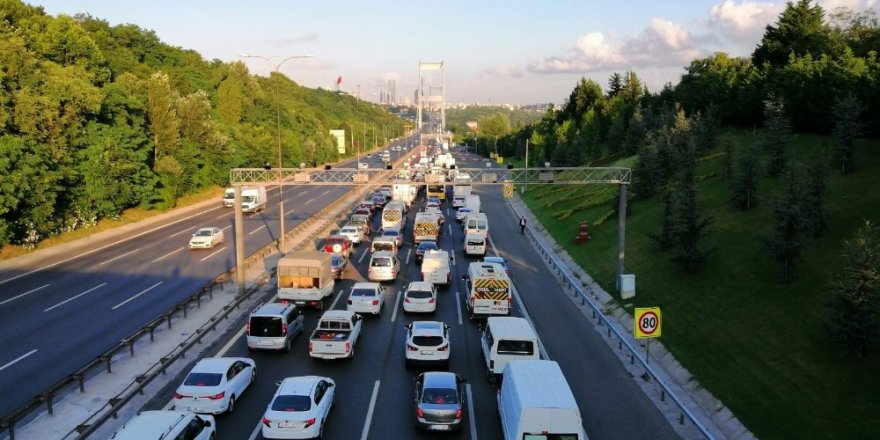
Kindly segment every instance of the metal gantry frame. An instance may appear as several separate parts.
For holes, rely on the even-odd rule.
[[[374,186],[386,184],[405,183],[422,185],[426,183],[397,179],[394,171],[386,169],[326,168],[283,168],[279,169],[247,168],[238,168],[230,170],[230,181],[235,190],[235,231],[236,261],[239,285],[243,285],[244,276],[243,215],[241,209],[241,187],[247,185],[259,185],[276,184],[298,186]],[[501,185],[510,184],[527,185],[531,184],[570,185],[604,184],[619,185],[620,193],[618,204],[618,250],[616,284],[617,289],[621,289],[621,278],[624,270],[626,213],[627,209],[627,188],[631,181],[631,169],[622,167],[563,167],[531,168],[487,168],[464,168],[454,169],[458,176],[464,174],[470,176],[472,185]],[[286,251],[278,248],[282,254]],[[283,235],[287,231],[279,231]]]

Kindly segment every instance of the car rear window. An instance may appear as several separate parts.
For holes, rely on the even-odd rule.
[[[371,262],[371,266],[376,267],[391,267],[392,265],[391,259],[386,257],[380,257],[378,258],[373,258]]]
[[[273,401],[271,409],[275,411],[294,412],[299,412],[311,410],[311,399],[309,396],[293,395],[280,395]]]
[[[498,340],[498,354],[530,355],[534,355],[534,345],[532,341]]]
[[[434,388],[426,388],[424,391],[422,401],[423,403],[438,404],[457,404],[458,400],[456,390],[452,389]]]
[[[351,293],[351,296],[356,297],[369,297],[376,296],[376,291],[371,289],[353,289]]]
[[[215,386],[219,385],[222,379],[222,374],[216,373],[190,373],[186,378],[183,385],[192,386]]]
[[[472,246],[481,246],[485,244],[484,240],[480,239],[468,239],[467,241],[467,245]]]
[[[424,299],[430,298],[433,296],[431,291],[427,291],[414,290],[412,291],[407,292],[407,296],[411,298]]]
[[[412,339],[414,344],[418,346],[427,347],[432,347],[441,345],[443,342],[443,337],[439,336],[414,336]]]
[[[282,331],[282,317],[253,316],[250,321],[250,335],[258,337],[272,337],[283,336]]]

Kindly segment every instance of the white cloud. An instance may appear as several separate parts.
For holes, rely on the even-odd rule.
[[[498,66],[487,69],[485,72],[488,76],[493,77],[506,77],[519,78],[523,76],[523,72],[521,68],[517,66]]]
[[[759,2],[747,0],[742,1],[727,0],[721,3],[712,6],[709,11],[710,19],[708,23],[709,33],[720,34],[734,44],[742,47],[739,48],[751,50],[760,40],[767,25],[776,21],[786,4],[778,3]]]

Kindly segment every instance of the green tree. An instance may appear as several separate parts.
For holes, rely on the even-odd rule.
[[[641,106],[637,105],[630,120],[622,141],[622,148],[625,154],[629,155],[636,154],[643,143],[648,133],[648,124],[643,114]]]
[[[719,120],[724,123],[745,126],[757,125],[761,119],[761,104],[762,80],[760,71],[752,64],[750,59],[741,57],[730,57],[727,53],[719,52],[708,57],[692,61],[674,91],[675,98],[690,115],[715,105]]]
[[[150,128],[153,135],[154,151],[153,159],[154,163],[154,170],[158,171],[157,167],[160,158],[177,150],[180,144],[179,120],[175,109],[176,95],[170,87],[169,78],[165,73],[157,72],[150,77],[147,87],[147,112]]]
[[[681,174],[681,191],[676,208],[677,210],[672,228],[675,243],[676,251],[673,261],[688,273],[699,273],[708,261],[710,251],[701,248],[701,242],[708,234],[708,228],[714,221],[714,217],[705,215],[700,212],[697,197],[697,187],[694,173],[695,169],[692,153],[683,158]]]
[[[626,102],[633,103],[638,102],[639,99],[646,94],[645,86],[634,71],[627,71],[624,76],[623,85],[619,94]]]
[[[565,105],[561,114],[568,118],[574,119],[580,121],[586,114],[589,110],[594,108],[602,102],[605,98],[601,86],[596,82],[590,79],[582,78],[571,93]]]
[[[860,121],[860,115],[863,110],[862,105],[854,95],[850,93],[838,99],[833,110],[835,121],[834,134],[837,141],[833,150],[833,159],[838,170],[843,174],[847,174],[855,169],[854,158],[854,149],[855,139],[861,134],[862,128],[862,124]]]
[[[805,180],[803,191],[801,195],[801,227],[808,236],[813,237],[819,237],[826,231],[828,224],[828,213],[825,207],[826,177],[827,172],[822,162],[818,161],[811,165],[804,180]]]
[[[663,190],[662,202],[663,206],[660,219],[660,231],[656,233],[649,233],[648,236],[658,245],[661,250],[667,250],[673,247],[676,241],[675,230],[675,216],[677,212],[677,192],[678,188],[674,185],[666,185]]]
[[[734,173],[731,178],[730,189],[730,193],[731,201],[735,207],[743,211],[747,211],[756,206],[758,202],[757,190],[758,186],[758,180],[760,171],[756,148],[747,146],[744,150],[740,151],[737,155],[736,166]]]
[[[841,273],[835,276],[829,284],[830,296],[828,303],[829,315],[826,322],[827,329],[837,341],[843,353],[847,355],[862,358],[870,354],[880,341],[880,299],[877,294],[878,282],[880,282],[880,242],[877,235],[877,228],[871,221],[866,221],[856,233],[854,237],[844,243],[844,252],[845,264]]]
[[[783,103],[771,95],[769,99],[765,102],[764,145],[764,149],[769,155],[769,161],[767,167],[768,175],[775,177],[781,175],[787,166],[788,156],[787,150],[791,134],[790,123],[785,113],[785,109]]]
[[[778,265],[779,281],[784,284],[789,283],[794,277],[796,265],[802,258],[803,242],[800,235],[801,228],[800,217],[801,213],[799,183],[794,169],[787,171],[786,187],[782,195],[776,198],[773,205],[774,219],[774,229],[771,235],[761,238],[764,248]]]
[[[623,87],[623,78],[618,72],[614,72],[609,79],[608,97],[614,97],[618,95],[621,91]]]
[[[775,24],[767,25],[761,42],[752,54],[753,64],[760,66],[766,63],[775,66],[782,66],[786,64],[791,54],[798,56],[810,55],[814,58],[831,52],[832,42],[829,28],[823,23],[824,12],[821,6],[814,4],[812,0],[787,1],[786,7]]]

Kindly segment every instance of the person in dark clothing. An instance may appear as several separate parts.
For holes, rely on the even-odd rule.
[[[521,234],[524,235],[524,231],[526,224],[526,219],[523,217],[522,216],[519,222],[519,225],[521,229]]]

